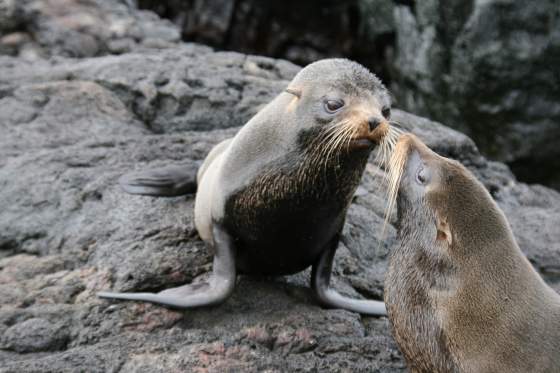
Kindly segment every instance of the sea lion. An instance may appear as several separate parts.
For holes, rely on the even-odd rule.
[[[543,281],[520,250],[504,215],[482,184],[461,163],[437,155],[413,135],[402,135],[397,143],[390,164],[396,171],[398,194],[398,246],[391,252],[389,268],[386,276],[384,297],[394,336],[412,372],[560,372],[560,296]]]
[[[329,286],[333,261],[347,210],[374,145],[395,136],[389,123],[391,103],[388,91],[377,77],[357,63],[344,59],[327,59],[310,64],[299,72],[284,91],[246,123],[233,138],[218,144],[209,154],[199,170],[197,177],[198,190],[195,202],[195,224],[200,236],[215,252],[212,275],[208,282],[195,285],[186,285],[156,293],[100,293],[99,297],[145,301],[182,308],[210,305],[222,302],[232,293],[237,273],[268,275],[292,274],[312,266],[311,286],[322,305],[329,307],[342,308],[365,314],[382,315],[386,312],[383,302],[352,299],[341,295]],[[123,178],[123,187],[131,193],[155,195],[172,195],[180,193],[193,175],[186,174],[178,167]]]

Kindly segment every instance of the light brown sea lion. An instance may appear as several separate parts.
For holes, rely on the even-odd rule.
[[[474,373],[495,372],[560,372],[560,297],[540,277],[520,250],[504,215],[482,184],[460,163],[437,155],[413,135],[402,135],[396,146],[391,163],[398,190],[398,245],[392,252],[385,284],[385,301],[395,338],[412,372],[470,372]]]

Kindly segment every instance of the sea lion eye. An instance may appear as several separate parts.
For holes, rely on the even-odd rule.
[[[391,115],[391,108],[389,107],[384,107],[381,112],[384,118],[389,119]]]
[[[428,176],[427,172],[424,167],[425,166],[420,166],[417,171],[416,176],[416,182],[421,185],[425,185],[426,184],[428,180]]]
[[[341,109],[344,105],[344,101],[339,99],[335,99],[337,100],[326,100],[324,104],[324,107],[327,112],[332,114]]]

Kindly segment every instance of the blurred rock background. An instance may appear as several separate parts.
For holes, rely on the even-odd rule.
[[[316,304],[308,288],[309,272],[278,278],[240,277],[233,297],[218,307],[180,312],[143,303],[103,301],[94,296],[98,290],[153,291],[206,277],[212,258],[193,227],[193,196],[158,199],[124,194],[115,182],[125,171],[182,163],[197,166],[214,144],[231,135],[284,87],[304,63],[327,56],[346,56],[361,61],[385,79],[395,93],[397,106],[431,119],[394,109],[394,118],[427,142],[436,152],[460,160],[483,182],[507,216],[520,247],[540,274],[556,291],[560,291],[560,193],[545,186],[523,183],[523,179],[557,186],[554,157],[558,135],[558,2],[466,1],[312,1],[306,2],[210,1],[56,0],[0,0],[0,372],[324,372],[400,372],[406,370],[385,318],[372,318],[341,310],[324,310]],[[394,215],[385,237],[380,236],[384,213],[383,171],[370,162],[349,211],[335,265],[334,286],[347,295],[380,299],[389,250],[395,242]],[[506,164],[488,159],[485,155],[506,161],[522,180],[518,181]],[[432,119],[467,132],[473,139]]]

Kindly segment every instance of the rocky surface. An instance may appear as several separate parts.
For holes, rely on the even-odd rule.
[[[41,46],[45,52],[28,59],[23,53],[0,57],[0,302],[0,372],[139,372],[364,371],[397,372],[406,370],[385,318],[372,318],[345,311],[320,309],[308,288],[309,272],[278,278],[240,277],[233,297],[218,307],[180,312],[143,303],[111,302],[95,298],[96,291],[107,289],[137,291],[158,289],[204,278],[210,269],[211,255],[198,236],[193,224],[193,197],[157,198],[126,195],[115,183],[123,172],[172,163],[198,165],[213,145],[234,134],[240,125],[283,88],[299,68],[289,62],[228,52],[217,52],[201,45],[175,43],[150,47],[139,41],[124,54],[81,58],[58,57],[57,44]],[[556,290],[560,291],[560,194],[547,188],[518,183],[505,165],[484,159],[470,138],[438,123],[396,110],[394,117],[440,153],[461,160],[481,179],[506,213],[520,245],[536,268]],[[392,224],[383,239],[380,232],[384,213],[383,172],[370,162],[350,210],[336,261],[334,283],[342,293],[380,299],[388,253],[396,237]],[[111,6],[96,0],[79,4]]]
[[[391,85],[399,106],[411,112],[443,122],[470,135],[486,157],[508,163],[520,180],[548,184],[560,190],[560,167],[557,161],[560,151],[552,139],[560,138],[560,68],[560,0],[531,1],[501,0],[475,1],[456,0],[448,1],[432,0],[412,1],[394,0],[294,1],[272,2],[253,0],[137,0],[140,7],[152,10],[178,24],[184,40],[200,42],[219,48],[288,59],[299,64],[305,64],[323,57],[345,56],[358,61],[370,68]]]

